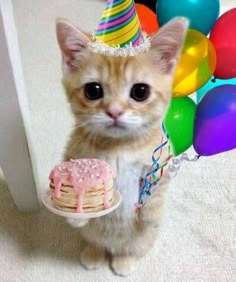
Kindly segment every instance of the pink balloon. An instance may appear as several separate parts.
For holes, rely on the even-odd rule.
[[[215,77],[223,79],[227,79],[231,78],[236,77],[236,8],[233,8],[222,15],[216,22],[212,30],[210,35],[210,39],[215,47],[217,58],[217,63],[216,68],[214,73]]]

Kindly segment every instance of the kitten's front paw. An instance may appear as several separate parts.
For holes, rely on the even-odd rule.
[[[76,228],[80,228],[84,226],[88,223],[89,220],[87,219],[80,219],[68,218],[67,221],[70,225]]]
[[[99,249],[91,245],[89,245],[85,247],[85,248],[82,252],[80,257],[80,261],[83,266],[90,270],[96,269],[102,266],[105,262],[105,250]]]
[[[138,258],[134,256],[114,256],[112,262],[112,268],[116,274],[123,276],[126,276],[130,274],[135,270],[137,266]]]

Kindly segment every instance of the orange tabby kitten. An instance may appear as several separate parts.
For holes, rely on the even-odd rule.
[[[123,202],[117,210],[108,215],[87,221],[69,220],[72,225],[81,227],[81,233],[87,243],[81,255],[81,263],[89,269],[94,269],[104,264],[106,251],[112,256],[112,268],[118,275],[126,275],[133,271],[139,258],[147,253],[154,243],[160,222],[163,203],[163,187],[155,192],[145,206],[141,208],[139,212],[135,212],[135,205],[138,201],[140,189],[140,182],[149,166],[153,151],[160,143],[162,132],[161,126],[164,115],[171,98],[172,84],[173,77],[187,29],[187,20],[180,18],[176,18],[160,29],[152,38],[149,52],[133,57],[110,57],[91,52],[87,47],[90,37],[64,20],[57,20],[57,37],[63,55],[64,85],[76,122],[65,152],[65,160],[81,158],[98,158],[107,160],[115,169],[117,176],[113,187],[121,192]]]

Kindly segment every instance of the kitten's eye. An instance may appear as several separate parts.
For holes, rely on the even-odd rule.
[[[99,83],[95,82],[90,82],[92,83],[87,83],[84,88],[84,93],[86,98],[90,100],[95,100],[99,99],[103,97],[103,89],[101,85]]]
[[[136,101],[139,102],[145,101],[150,95],[150,88],[147,84],[143,84],[139,83],[141,84],[134,84],[132,88],[130,93],[130,97]]]

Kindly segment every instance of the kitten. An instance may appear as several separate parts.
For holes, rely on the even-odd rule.
[[[151,163],[151,156],[154,150],[160,143],[162,132],[161,124],[171,98],[172,84],[174,74],[185,36],[188,24],[184,18],[176,18],[164,26],[152,38],[149,52],[133,57],[110,57],[91,52],[87,47],[90,37],[66,21],[58,19],[57,26],[57,38],[62,52],[64,77],[63,82],[72,111],[75,117],[75,126],[65,151],[65,160],[81,158],[98,158],[103,159],[110,163],[115,169],[117,176],[114,183],[114,188],[120,191],[123,199],[122,203],[118,209],[110,214],[87,222],[83,221],[70,221],[75,226],[82,226],[81,233],[87,244],[81,254],[81,263],[89,269],[94,269],[104,264],[106,251],[112,258],[111,266],[118,275],[127,275],[133,271],[139,258],[147,253],[154,244],[162,214],[164,187],[154,192],[147,204],[136,213],[134,204],[138,202],[140,190],[140,182]]]

